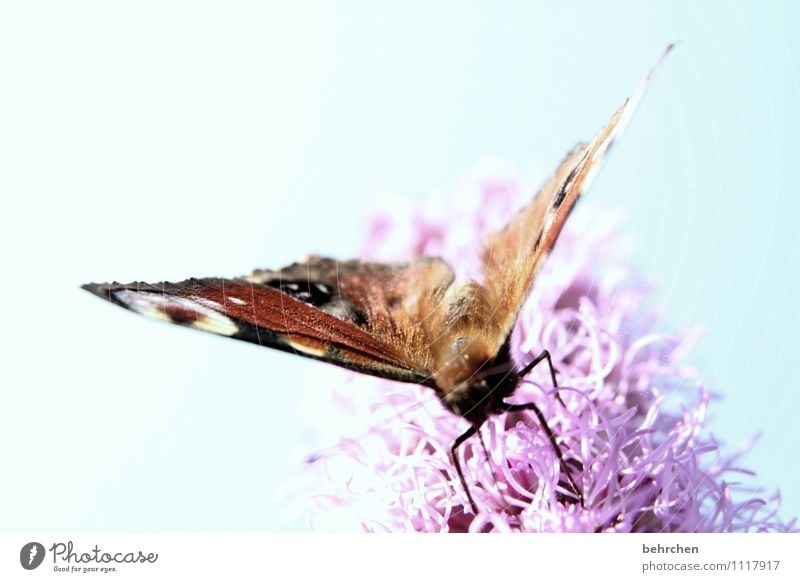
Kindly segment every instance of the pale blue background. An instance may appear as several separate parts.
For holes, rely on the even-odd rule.
[[[800,514],[798,403],[800,240],[796,154],[800,132],[797,22],[800,15],[790,2],[584,2],[518,3],[342,2],[334,4],[121,2],[5,2],[0,9],[0,163],[2,270],[2,401],[0,405],[0,530],[247,530],[302,529],[302,521],[283,521],[272,493],[286,478],[306,440],[296,412],[310,363],[251,346],[149,322],[103,305],[77,288],[91,280],[178,279],[193,275],[237,275],[257,266],[278,266],[314,250],[344,257],[354,253],[366,210],[380,193],[396,192],[417,200],[454,182],[486,154],[510,160],[524,169],[549,170],[578,138],[590,137],[627,95],[669,41],[680,41],[591,195],[598,205],[629,208],[642,271],[656,283],[664,331],[679,331],[698,321],[710,328],[695,357],[710,385],[726,397],[713,407],[712,427],[732,446],[763,430],[763,438],[743,462],[760,473],[760,482],[783,489],[785,516]]]

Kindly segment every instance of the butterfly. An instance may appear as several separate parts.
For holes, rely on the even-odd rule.
[[[536,403],[512,404],[505,402],[532,368],[546,360],[554,388],[559,387],[551,357],[547,349],[518,370],[510,355],[510,337],[522,305],[579,197],[587,190],[616,138],[621,134],[639,102],[652,75],[673,45],[668,46],[653,69],[592,141],[579,143],[570,151],[533,199],[502,229],[487,237],[482,254],[484,282],[457,280],[451,267],[441,258],[425,257],[401,263],[383,263],[313,257],[276,270],[259,269],[238,278],[194,278],[179,282],[90,283],[82,288],[115,304],[148,317],[300,355],[373,376],[424,385],[434,390],[449,411],[469,421],[469,427],[450,447],[451,460],[473,512],[478,512],[456,453],[459,446],[475,434],[489,417],[507,412],[532,411],[547,436],[568,482],[566,487],[583,506],[583,498],[551,428]]]

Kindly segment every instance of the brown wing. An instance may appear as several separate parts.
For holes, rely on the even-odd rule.
[[[436,339],[438,316],[444,306],[444,297],[454,278],[453,270],[444,261],[434,258],[422,258],[408,263],[376,263],[353,260],[344,261],[312,256],[306,260],[276,271],[260,270],[245,279],[251,282],[273,287],[310,303],[324,311],[361,328],[399,354],[402,360],[415,368],[430,374],[434,365],[432,346]]]
[[[494,303],[493,313],[497,320],[497,336],[493,340],[498,349],[513,327],[522,304],[528,295],[536,274],[552,248],[566,220],[579,197],[589,186],[615,139],[621,134],[635,109],[654,71],[672,47],[671,44],[637,90],[612,117],[609,122],[590,143],[579,143],[562,161],[553,177],[545,183],[532,202],[519,213],[506,227],[489,238],[484,251],[485,284]]]
[[[422,326],[417,324],[452,280],[452,272],[444,262],[432,258],[404,264],[381,264],[313,258],[278,271],[256,271],[250,276],[237,279],[192,279],[176,283],[109,283],[84,285],[84,289],[125,308],[149,317],[314,358],[365,373],[402,381],[431,384],[428,340]]]
[[[448,393],[470,379],[477,369],[494,358],[508,335],[537,272],[549,252],[578,197],[585,190],[611,144],[624,127],[642,93],[644,85],[621,108],[593,142],[575,147],[531,204],[504,229],[491,237],[484,252],[485,288],[472,281],[453,284],[453,271],[441,260],[427,258],[404,264],[384,264],[334,260],[315,257],[276,271],[259,271],[238,279],[193,279],[178,283],[88,284],[84,288],[121,306],[152,317],[310,357],[378,376],[428,384]]]

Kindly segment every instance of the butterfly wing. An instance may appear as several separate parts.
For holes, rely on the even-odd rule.
[[[614,142],[628,123],[654,71],[671,49],[671,44],[634,93],[612,117],[591,142],[578,144],[562,161],[553,177],[545,183],[532,202],[519,213],[505,228],[491,236],[486,243],[483,256],[485,283],[495,304],[493,310],[497,332],[494,343],[499,349],[513,327],[520,309],[529,292],[536,274],[552,249],[570,213],[581,194],[587,190]]]
[[[410,262],[396,263],[365,262],[356,260],[340,261],[311,255],[307,260],[276,271],[258,270],[245,279],[253,283],[277,288],[304,301],[310,302],[320,309],[361,328],[399,354],[402,361],[416,369],[431,374],[434,363],[431,347],[436,339],[436,315],[445,307],[444,296],[454,280],[454,273],[448,264],[441,259],[425,257]]]
[[[452,281],[452,272],[443,260],[429,259],[402,264],[383,264],[313,258],[277,271],[256,271],[252,275],[236,279],[207,278],[171,283],[108,283],[83,285],[85,289],[120,306],[149,317],[313,358],[369,374],[401,381],[430,384],[430,358],[425,356],[428,343],[424,327],[415,324],[426,310],[434,308],[431,300]],[[422,293],[414,293],[411,283],[426,286]]]
[[[576,146],[530,204],[502,230],[488,239],[483,257],[485,276],[484,288],[473,282],[454,286],[452,269],[440,259],[426,258],[407,263],[390,264],[343,261],[314,257],[275,271],[261,270],[237,279],[192,279],[177,283],[88,284],[83,288],[127,309],[162,320],[303,355],[370,374],[403,381],[423,383],[447,392],[469,379],[478,367],[498,354],[512,328],[536,274],[552,248],[577,199],[588,186],[615,138],[621,133],[643,92],[647,78],[637,92],[620,108],[592,142]],[[481,349],[462,354],[463,337],[480,336]]]

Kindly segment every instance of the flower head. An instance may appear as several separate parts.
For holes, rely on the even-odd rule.
[[[531,370],[512,398],[517,403],[535,402],[542,411],[585,498],[585,508],[571,500],[556,454],[534,415],[514,412],[493,417],[458,450],[465,476],[480,512],[473,514],[448,453],[453,442],[469,424],[445,410],[431,389],[347,373],[313,424],[336,435],[336,444],[308,459],[315,490],[310,497],[310,522],[315,528],[408,531],[672,532],[767,531],[792,529],[776,517],[779,497],[752,497],[758,491],[742,482],[749,474],[736,465],[736,456],[726,456],[704,426],[710,399],[695,370],[682,362],[700,334],[694,330],[677,339],[658,331],[646,308],[647,288],[632,271],[618,219],[607,213],[575,212],[537,279],[512,334],[512,357],[520,368],[546,348],[552,355],[560,386],[557,399],[546,363]],[[508,171],[478,171],[451,192],[440,195],[424,206],[377,214],[369,225],[364,259],[395,260],[425,255],[445,258],[460,278],[481,278],[480,248],[485,236],[503,226],[532,195]]]

